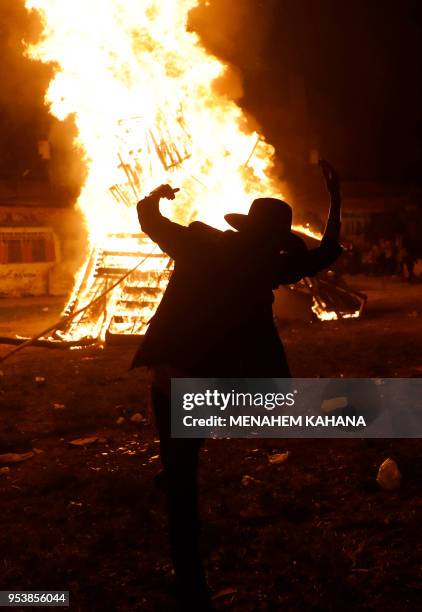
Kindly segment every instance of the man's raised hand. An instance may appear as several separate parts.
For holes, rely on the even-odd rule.
[[[330,163],[324,159],[320,159],[318,162],[321,168],[324,177],[328,192],[333,196],[339,196],[340,192],[340,182],[339,175]]]
[[[171,200],[175,199],[175,195],[179,190],[179,188],[173,188],[168,184],[162,184],[151,192],[151,195],[154,195],[159,197],[160,198],[165,198]]]

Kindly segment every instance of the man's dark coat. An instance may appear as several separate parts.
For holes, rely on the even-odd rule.
[[[282,344],[273,320],[272,310],[273,292],[279,285],[296,283],[305,276],[312,276],[333,263],[341,252],[339,244],[323,238],[318,248],[308,250],[300,238],[293,237],[287,252],[280,252],[279,248],[261,242],[242,232],[220,231],[198,222],[186,227],[173,222],[160,214],[158,198],[150,197],[144,199],[137,208],[142,230],[166,253],[174,259],[175,267],[161,302],[133,361],[133,366],[170,366],[183,371],[186,375],[208,377],[288,377],[290,373]]]

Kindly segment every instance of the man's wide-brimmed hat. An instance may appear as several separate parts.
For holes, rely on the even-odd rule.
[[[253,201],[248,214],[232,213],[225,215],[225,219],[231,226],[240,231],[247,229],[251,230],[256,229],[257,231],[266,230],[269,234],[274,235],[291,231],[292,217],[292,210],[290,206],[282,200],[275,198],[258,198]]]

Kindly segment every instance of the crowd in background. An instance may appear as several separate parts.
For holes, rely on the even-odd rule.
[[[399,235],[392,238],[381,238],[370,240],[362,235],[343,243],[344,251],[341,264],[343,273],[355,274],[362,273],[371,275],[388,276],[397,275],[410,282],[414,279],[414,273],[415,265],[418,259],[415,247],[405,236]]]

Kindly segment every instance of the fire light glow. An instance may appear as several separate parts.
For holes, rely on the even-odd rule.
[[[26,0],[26,9],[37,11],[43,26],[40,42],[27,48],[28,57],[56,67],[44,99],[51,113],[61,121],[73,115],[77,130],[76,144],[82,152],[86,163],[87,173],[77,204],[85,219],[92,253],[78,274],[64,314],[74,317],[60,335],[63,340],[105,339],[106,334],[143,334],[166,286],[170,271],[169,258],[157,252],[149,256],[155,246],[144,236],[140,236],[135,203],[159,184],[168,183],[181,189],[175,202],[164,204],[164,214],[181,223],[199,219],[216,227],[225,227],[224,214],[228,212],[246,212],[255,196],[281,196],[280,184],[273,177],[274,148],[259,134],[248,126],[248,120],[239,106],[224,93],[228,67],[204,48],[197,34],[188,30],[189,11],[199,4],[198,0]],[[118,279],[134,268],[140,260],[142,267],[126,277],[124,283],[110,291]],[[296,228],[315,238],[320,238],[308,228]],[[93,302],[95,307],[83,310]]]
[[[72,114],[78,131],[76,143],[86,159],[87,175],[77,203],[86,221],[92,254],[77,277],[75,287],[65,312],[70,314],[101,294],[115,274],[135,264],[153,246],[146,241],[134,248],[129,235],[139,232],[135,203],[163,182],[180,188],[176,202],[164,206],[164,214],[183,224],[195,219],[223,228],[225,212],[246,212],[254,196],[280,196],[280,188],[271,177],[274,149],[257,133],[249,128],[247,120],[239,106],[224,93],[221,80],[225,78],[227,66],[204,49],[197,34],[187,30],[189,11],[198,4],[198,0],[49,0],[26,0],[27,9],[37,11],[44,26],[40,43],[28,48],[27,53],[33,59],[53,64],[56,69],[45,98],[51,113],[61,121]],[[148,259],[138,276],[129,279],[129,287],[121,287],[108,296],[106,304],[75,319],[64,335],[65,339],[104,338],[107,330],[127,334],[144,332],[166,285],[168,259],[162,256]],[[144,306],[140,316],[133,312],[140,299]],[[145,300],[145,291],[151,298],[148,306]]]
[[[44,28],[42,41],[28,49],[29,57],[57,65],[57,70],[45,97],[52,114],[62,120],[73,113],[78,131],[77,143],[84,152],[89,171],[78,202],[86,219],[91,241],[96,244],[111,231],[134,232],[137,222],[133,204],[141,197],[165,181],[181,188],[176,207],[170,206],[166,213],[182,222],[194,218],[222,227],[224,212],[248,210],[252,197],[260,195],[279,195],[280,191],[270,177],[275,149],[249,128],[243,112],[235,103],[215,88],[216,80],[224,77],[227,66],[206,51],[195,33],[186,31],[189,11],[198,4],[198,0],[39,0],[26,0],[26,7],[39,12]]]

